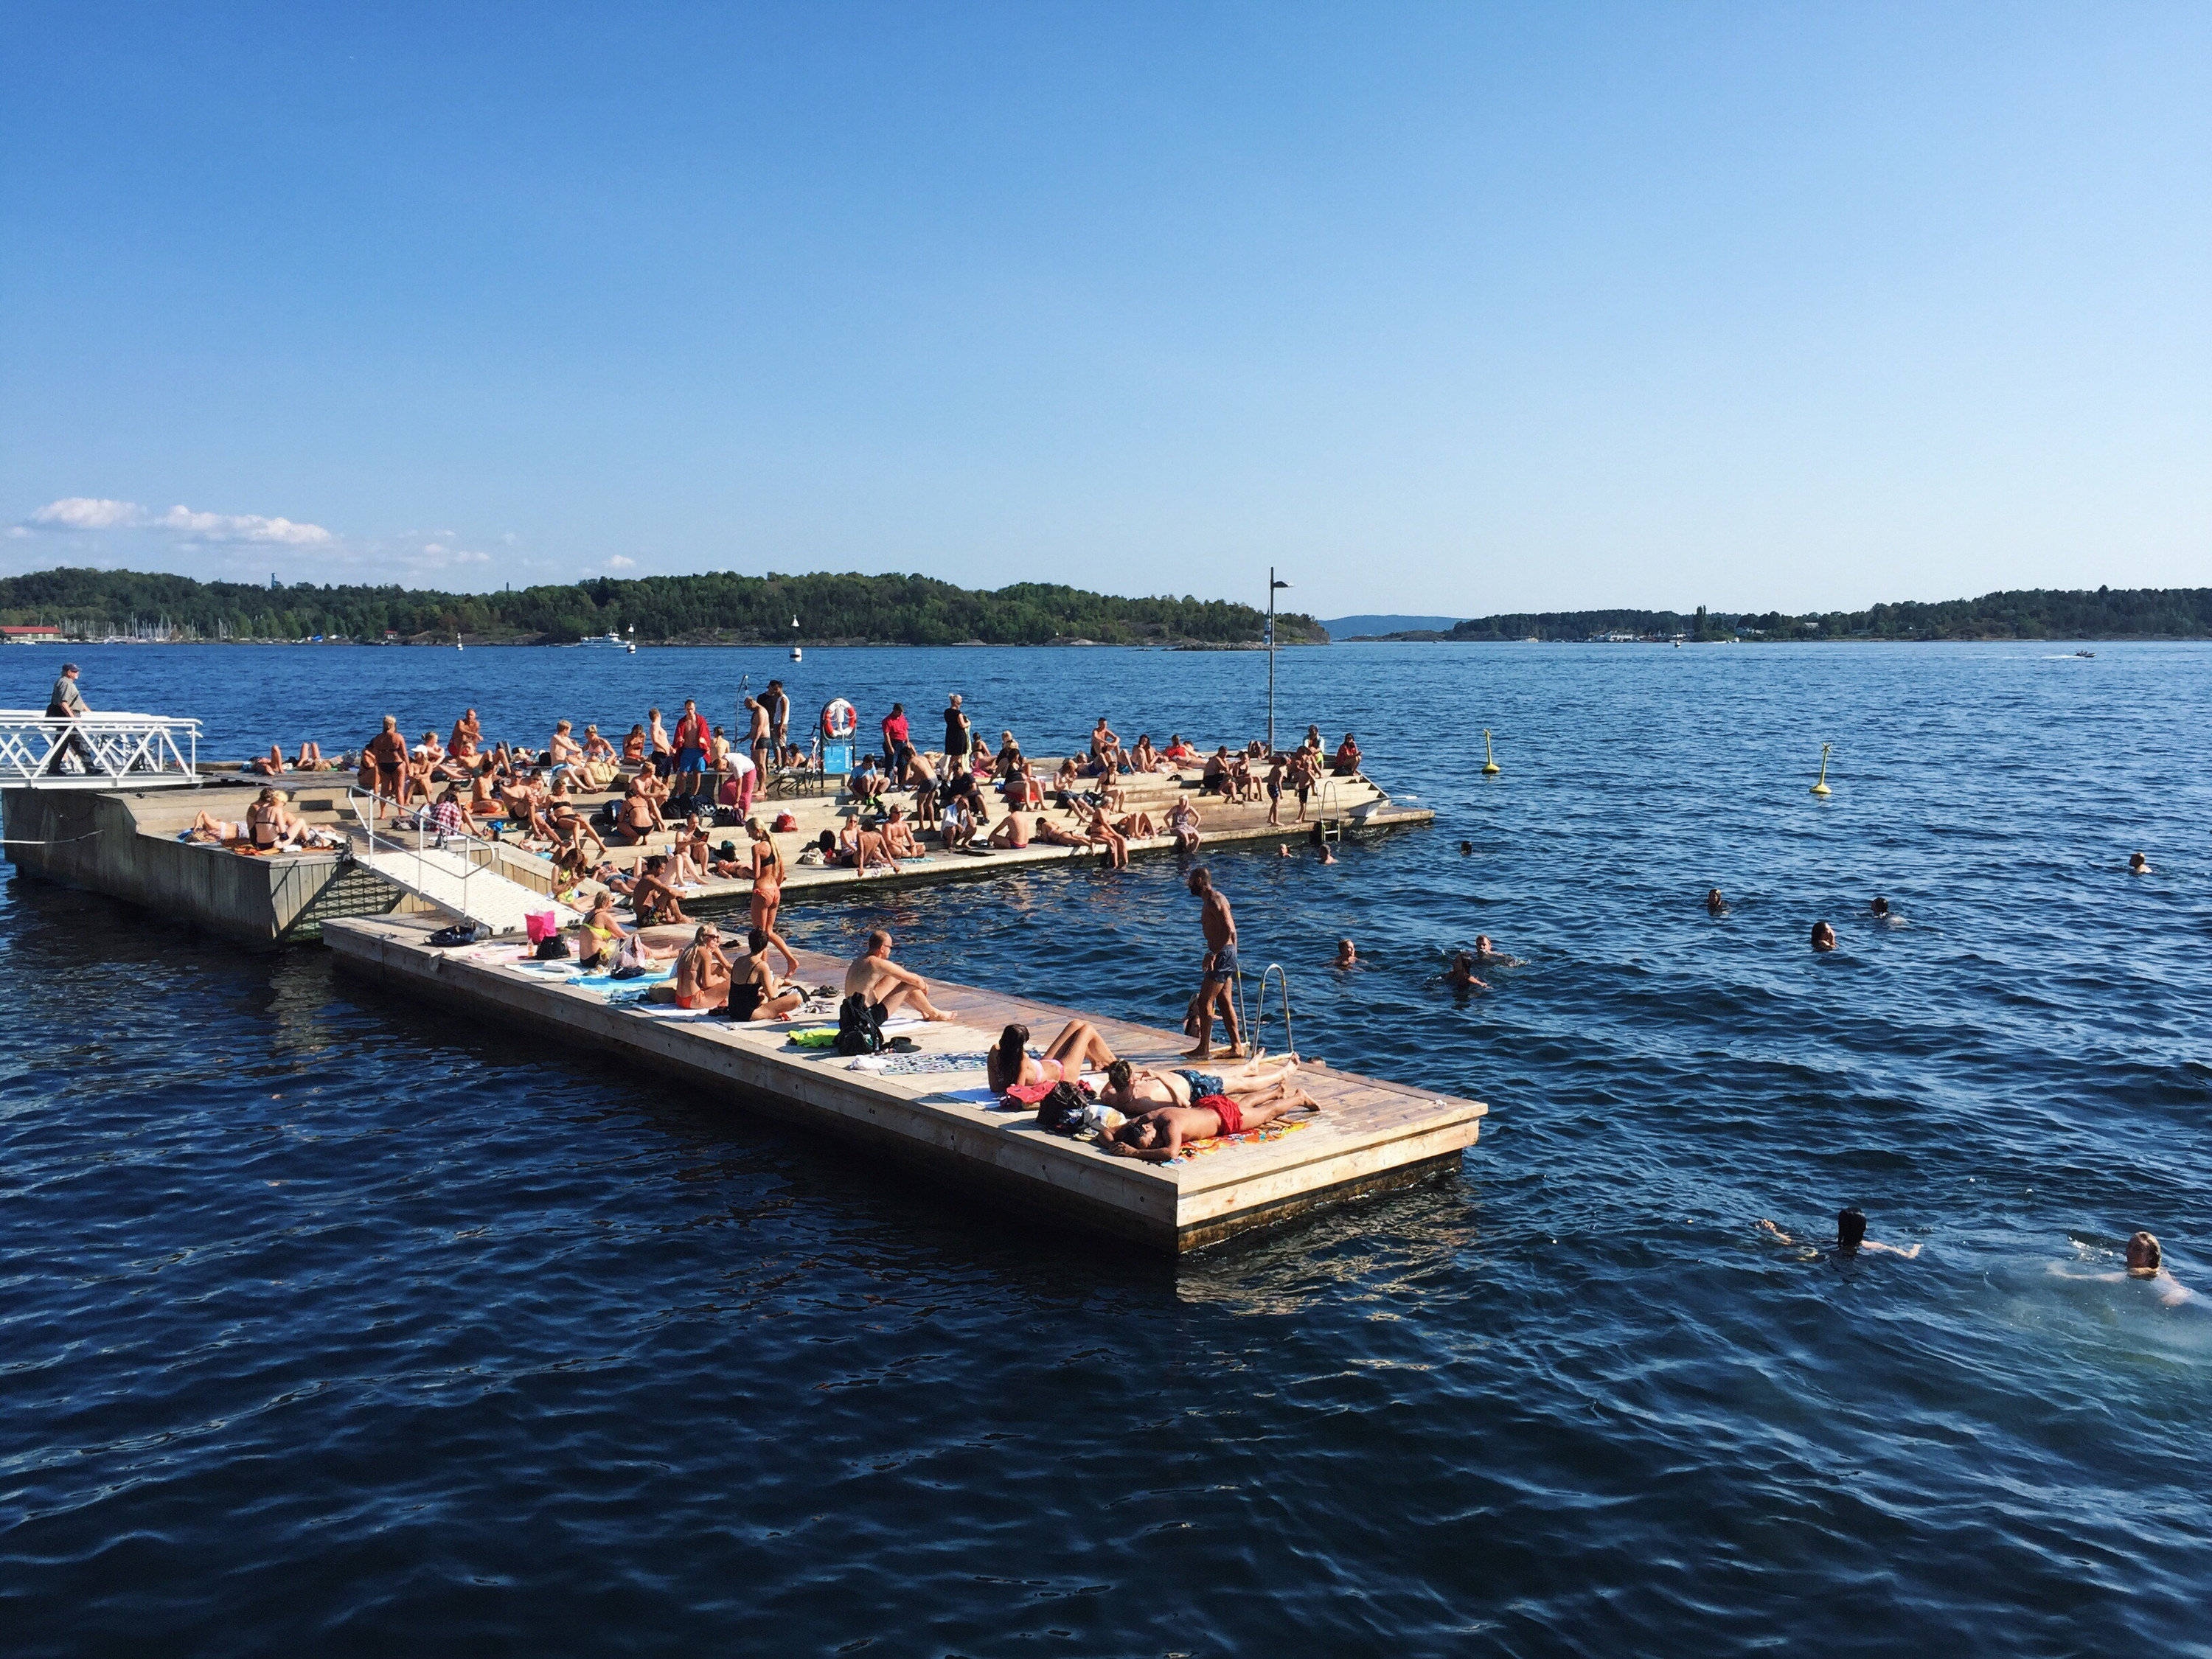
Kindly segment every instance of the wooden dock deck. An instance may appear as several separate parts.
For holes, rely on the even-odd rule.
[[[972,1098],[986,1084],[980,1056],[1008,1022],[1023,1022],[1042,1043],[1070,1018],[1091,1018],[1116,1053],[1141,1066],[1171,1066],[1188,1038],[969,987],[933,981],[930,998],[955,1020],[908,1030],[935,1070],[882,1072],[825,1051],[794,1048],[783,1024],[743,1024],[659,1005],[611,1004],[607,991],[566,982],[574,964],[531,964],[518,939],[449,951],[428,945],[434,921],[398,916],[327,921],[323,939],[347,968],[386,986],[604,1052],[614,1050],[725,1090],[732,1103],[823,1132],[914,1169],[932,1182],[1169,1253],[1188,1251],[1328,1205],[1448,1173],[1477,1138],[1486,1106],[1318,1066],[1300,1069],[1300,1082],[1323,1109],[1272,1136],[1206,1143],[1187,1161],[1163,1166],[1120,1158],[1036,1128],[1032,1114],[1006,1112]],[[799,952],[803,983],[838,987],[847,965],[842,960]]]

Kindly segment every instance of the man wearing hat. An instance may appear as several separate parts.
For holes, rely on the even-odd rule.
[[[64,664],[51,693],[46,718],[76,720],[89,713],[77,684],[78,666],[72,663]],[[75,752],[88,773],[95,769],[95,757],[82,734],[72,729],[57,746],[46,769],[48,775],[59,774],[64,752]]]

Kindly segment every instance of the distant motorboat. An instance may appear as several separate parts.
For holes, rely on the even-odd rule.
[[[792,648],[790,653],[790,660],[795,663],[803,661],[802,649],[795,644]]]
[[[593,647],[610,647],[635,653],[635,646],[611,629],[602,635],[585,639],[576,642],[581,646]]]
[[[2076,658],[2087,659],[2094,657],[2096,653],[2092,650],[2079,650],[2074,653]]]

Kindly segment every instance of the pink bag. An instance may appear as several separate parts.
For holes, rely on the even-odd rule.
[[[533,945],[559,933],[557,912],[548,911],[526,913],[526,927],[528,939]]]

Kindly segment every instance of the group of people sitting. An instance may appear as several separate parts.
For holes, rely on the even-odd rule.
[[[263,788],[239,821],[222,820],[201,809],[179,839],[192,843],[222,847],[235,852],[258,854],[337,849],[343,842],[332,830],[307,823],[291,806],[289,793],[272,786]]]

